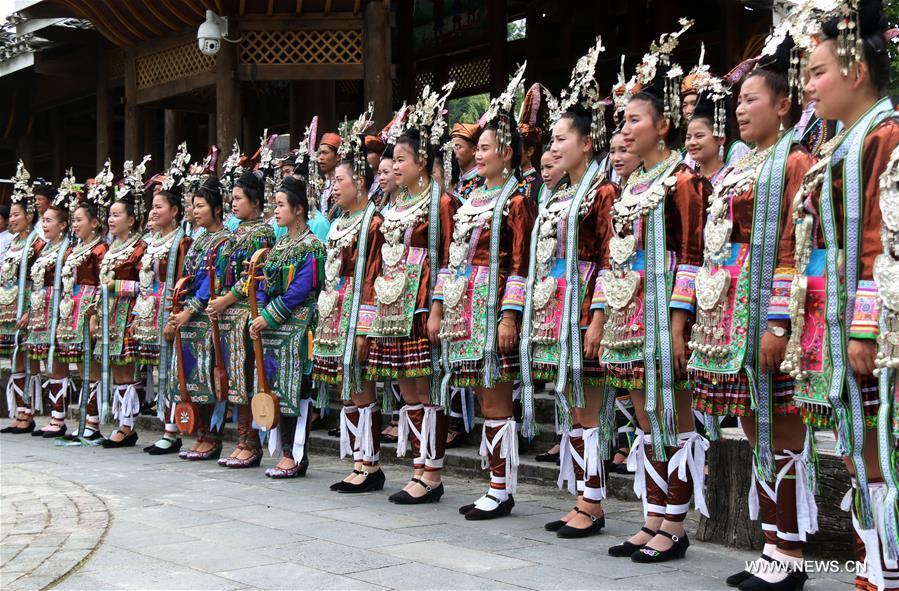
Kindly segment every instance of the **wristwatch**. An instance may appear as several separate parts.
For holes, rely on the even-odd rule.
[[[767,329],[770,333],[777,337],[783,337],[787,335],[787,330],[783,327],[779,326],[775,326],[769,325]]]

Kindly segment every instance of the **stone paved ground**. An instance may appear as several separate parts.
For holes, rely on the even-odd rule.
[[[25,436],[0,436],[0,487],[3,501],[0,528],[0,588],[7,589],[189,589],[566,589],[726,589],[722,579],[740,568],[753,554],[694,541],[685,560],[650,567],[608,557],[605,549],[635,529],[642,516],[639,504],[612,500],[607,505],[607,526],[604,535],[583,540],[560,540],[542,527],[572,505],[570,497],[549,486],[521,485],[513,517],[490,522],[465,522],[455,509],[482,493],[486,482],[447,478],[447,493],[440,504],[412,508],[394,506],[385,499],[404,482],[405,472],[400,466],[387,466],[388,483],[383,493],[341,495],[328,491],[328,485],[343,475],[348,466],[329,455],[314,455],[308,478],[279,482],[266,479],[261,470],[227,470],[210,463],[189,463],[170,456],[153,458],[135,449],[56,448],[48,441]],[[815,575],[806,590],[849,589],[851,575]]]

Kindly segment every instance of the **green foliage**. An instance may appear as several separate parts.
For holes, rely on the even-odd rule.
[[[447,106],[449,112],[448,119],[450,128],[454,124],[459,122],[468,123],[477,123],[482,115],[489,107],[490,100],[488,93],[475,95],[449,100]]]
[[[899,46],[895,43],[891,43],[890,53],[891,55],[891,75],[890,94],[895,95],[899,94]],[[888,21],[890,27],[899,27],[899,1],[891,0],[885,0],[884,6]]]

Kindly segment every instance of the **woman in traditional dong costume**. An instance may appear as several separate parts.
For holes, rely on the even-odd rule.
[[[29,174],[20,160],[15,175],[10,207],[9,230],[14,236],[0,263],[0,355],[10,358],[12,371],[6,388],[7,404],[12,422],[0,431],[4,433],[22,434],[31,432],[35,429],[34,413],[36,408],[41,409],[40,389],[38,376],[39,366],[28,358],[25,344],[29,321],[31,281],[30,268],[45,245],[34,226],[35,206]]]
[[[335,169],[331,187],[334,200],[341,213],[332,224],[325,244],[324,283],[318,298],[318,323],[315,330],[313,357],[313,378],[320,388],[318,407],[327,404],[327,385],[338,386],[342,405],[340,424],[340,456],[352,454],[354,462],[353,472],[345,478],[331,485],[333,491],[352,493],[381,490],[386,479],[379,465],[380,437],[380,408],[377,402],[374,382],[365,378],[367,343],[365,339],[371,323],[370,315],[363,320],[363,302],[373,300],[376,254],[384,242],[380,227],[382,220],[375,203],[370,201],[368,189],[374,177],[359,149],[359,135],[364,129],[370,113],[365,113],[352,126],[346,127],[340,143],[342,160]]]
[[[599,55],[604,49],[599,39],[574,68],[570,85],[552,113],[552,151],[555,163],[568,173],[552,192],[543,196],[532,236],[521,350],[522,354],[523,395],[527,420],[531,420],[535,379],[548,382],[556,393],[561,434],[559,487],[567,481],[567,488],[577,499],[575,507],[560,519],[546,524],[546,529],[565,539],[599,534],[605,523],[601,502],[605,495],[602,450],[611,433],[601,433],[600,418],[603,411],[604,381],[598,358],[604,318],[600,301],[595,298],[598,272],[605,268],[610,234],[609,211],[620,190],[607,179],[595,153],[605,139],[604,108],[599,102],[599,88],[594,76]]]
[[[840,121],[843,130],[821,149],[820,160],[807,174],[792,206],[795,225],[795,253],[785,258],[796,266],[790,292],[789,338],[783,368],[797,380],[795,397],[808,424],[837,430],[837,449],[844,457],[854,483],[844,505],[851,513],[859,558],[867,564],[855,582],[858,588],[899,589],[899,526],[897,518],[896,442],[890,432],[890,409],[895,403],[897,304],[897,207],[895,185],[886,174],[883,192],[879,179],[888,168],[889,158],[899,142],[899,122],[885,93],[889,78],[889,57],[884,32],[888,24],[880,1],[841,1],[829,12],[810,11],[799,16],[801,31],[821,38],[808,57],[806,91],[815,102],[819,118]]]
[[[486,181],[470,193],[467,200],[455,213],[448,259],[441,270],[433,296],[435,313],[441,320],[439,333],[445,370],[442,387],[445,394],[450,384],[473,388],[485,417],[481,454],[491,473],[489,491],[474,503],[461,507],[460,512],[469,520],[482,520],[508,515],[513,507],[518,464],[517,431],[512,405],[513,381],[519,377],[518,339],[529,248],[529,235],[534,216],[532,204],[518,190],[518,180],[515,173],[520,163],[520,138],[512,113],[515,95],[524,74],[523,64],[501,95],[492,101],[483,118],[475,157],[479,175]]]
[[[775,35],[740,88],[736,113],[742,140],[756,147],[718,174],[705,223],[704,261],[696,276],[697,315],[689,345],[693,353],[687,368],[694,385],[694,408],[707,416],[706,424],[715,435],[719,417],[738,417],[754,453],[749,504],[753,519],[761,519],[765,545],[759,562],[800,563],[805,537],[817,530],[817,511],[806,477],[810,468],[801,454],[807,433],[793,399],[793,379],[779,370],[786,340],[784,287],[789,285],[789,270],[776,268],[779,250],[792,251],[793,235],[790,211],[792,200],[814,159],[800,143],[791,124],[791,90],[788,77],[792,39]],[[709,133],[723,141],[729,92],[724,81],[711,76],[703,82],[688,134],[693,143],[707,143]],[[754,576],[745,570],[727,579],[729,585],[753,589],[768,589],[770,584],[785,581],[793,588],[808,576],[800,570],[757,569]]]
[[[439,304],[431,301],[440,268],[444,266],[452,236],[452,218],[458,206],[458,199],[442,193],[441,187],[430,176],[435,156],[445,134],[444,104],[453,87],[452,81],[438,92],[426,87],[417,103],[409,111],[404,133],[399,136],[394,147],[394,172],[403,191],[393,207],[383,211],[384,219],[380,229],[385,243],[379,248],[375,262],[374,298],[363,302],[359,325],[366,327],[370,341],[368,374],[372,380],[387,379],[398,381],[404,404],[401,411],[397,453],[402,456],[410,446],[413,454],[413,477],[403,489],[389,498],[400,505],[439,501],[444,491],[440,478],[443,466],[447,432],[446,402],[440,394]]]
[[[280,421],[269,435],[269,449],[283,454],[277,465],[267,470],[266,475],[272,478],[291,478],[305,475],[309,463],[306,451],[312,400],[310,335],[314,330],[315,306],[324,275],[324,247],[307,225],[310,210],[305,182],[288,175],[274,194],[275,205],[274,214],[277,225],[288,230],[268,253],[262,270],[264,279],[258,291],[259,313],[250,326],[250,338],[263,340],[264,367],[256,370],[266,372],[270,389],[280,399]]]
[[[31,277],[30,309],[27,325],[30,329],[27,340],[28,356],[32,360],[45,362],[46,381],[41,380],[41,390],[46,388],[51,408],[51,422],[41,429],[32,431],[32,436],[55,437],[65,435],[67,428],[65,422],[67,398],[72,388],[67,365],[57,358],[55,337],[60,299],[61,269],[69,243],[68,233],[71,227],[69,206],[71,200],[76,198],[73,187],[64,186],[57,193],[41,220],[46,243],[29,270]],[[34,395],[43,398],[43,391],[35,391]],[[38,408],[37,397],[32,408]]]
[[[113,176],[108,159],[103,169],[89,184],[85,199],[79,202],[75,196],[75,180],[70,171],[60,184],[60,191],[70,192],[74,198],[70,205],[73,237],[61,268],[60,295],[56,328],[56,359],[53,366],[68,373],[69,363],[76,363],[83,380],[80,400],[83,419],[78,430],[64,436],[69,445],[89,444],[96,445],[104,441],[99,429],[101,417],[100,408],[100,365],[92,358],[89,319],[98,294],[100,279],[99,270],[108,248],[104,240],[106,216],[113,196]]]
[[[124,167],[124,179],[109,210],[107,224],[112,241],[100,265],[98,292],[91,310],[90,331],[93,337],[95,362],[101,365],[100,401],[102,405],[108,391],[112,402],[110,411],[120,426],[101,444],[106,448],[130,447],[136,444],[138,435],[134,428],[140,405],[137,387],[137,343],[134,337],[133,314],[134,304],[139,292],[139,263],[146,249],[141,232],[145,217],[142,179],[144,167],[127,160]],[[111,375],[111,386],[107,381]]]
[[[164,425],[164,434],[158,441],[143,450],[151,455],[162,455],[178,452],[182,445],[174,419],[174,389],[169,378],[171,363],[171,341],[174,337],[173,329],[166,329],[174,286],[181,276],[185,258],[191,242],[182,227],[184,208],[183,193],[190,156],[185,143],[181,143],[161,184],[154,189],[149,216],[153,224],[153,231],[146,237],[147,247],[140,261],[138,295],[134,310],[134,337],[138,344],[138,363],[147,367],[151,375],[153,366],[158,367],[157,391],[157,412]]]
[[[207,309],[207,314],[216,316],[220,327],[222,353],[228,376],[228,401],[237,406],[238,426],[238,445],[229,457],[219,459],[219,464],[231,468],[247,468],[259,466],[262,456],[258,432],[252,425],[250,402],[252,383],[252,357],[248,329],[250,321],[250,313],[247,301],[247,280],[245,265],[257,250],[271,247],[275,241],[273,229],[262,217],[265,195],[264,173],[260,171],[244,172],[236,181],[232,193],[232,211],[240,223],[222,248],[216,266],[222,274],[218,283],[219,293],[211,296]]]
[[[669,54],[692,21],[681,20],[682,30],[663,36],[637,69],[642,90],[629,98],[624,114],[622,131],[628,150],[640,156],[644,167],[632,174],[612,208],[612,236],[609,242],[609,270],[600,277],[607,319],[602,336],[602,359],[611,385],[630,389],[639,427],[629,460],[637,469],[638,495],[644,499],[645,525],[625,543],[609,549],[612,556],[630,556],[635,562],[656,562],[684,556],[688,543],[683,524],[693,492],[698,509],[705,512],[702,490],[704,454],[709,442],[695,431],[686,373],[687,343],[694,307],[694,278],[702,257],[702,229],[711,185],[682,162],[680,154],[671,146],[680,114],[676,76],[681,67],[669,64]]]
[[[181,311],[168,317],[166,331],[180,331],[182,347],[181,356],[173,355],[168,373],[168,391],[174,393],[170,405],[181,401],[177,387],[177,364],[179,359],[184,359],[186,383],[192,402],[198,409],[197,439],[193,447],[179,451],[179,458],[195,461],[218,459],[222,449],[222,433],[227,401],[217,399],[217,388],[225,385],[216,383],[213,377],[216,356],[213,346],[213,331],[210,318],[206,311],[212,287],[209,269],[216,282],[222,269],[215,266],[220,260],[221,249],[228,243],[230,233],[223,226],[223,188],[217,177],[211,175],[192,193],[193,226],[204,230],[191,243],[184,260],[182,276],[193,278],[184,296],[185,300]]]

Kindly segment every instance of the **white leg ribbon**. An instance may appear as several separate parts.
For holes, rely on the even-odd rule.
[[[420,456],[414,461],[419,464],[425,464],[428,459],[432,460],[436,458],[436,427],[437,411],[441,408],[437,406],[425,405],[423,408],[424,414],[420,434]]]
[[[756,461],[753,456],[751,483],[748,497],[749,513],[750,519],[754,520],[758,520],[760,515],[760,497],[758,491],[758,486],[761,486],[769,498],[776,504],[776,492],[765,480],[759,480],[758,472],[756,468]],[[767,524],[763,523],[763,531]]]
[[[298,463],[302,461],[305,455],[306,438],[307,428],[312,403],[312,399],[304,399],[299,402],[297,419],[293,442],[292,451],[294,461]]]
[[[693,481],[694,506],[702,515],[709,517],[704,495],[705,461],[706,453],[710,445],[707,439],[695,431],[678,434],[679,448],[672,456],[668,464],[668,475],[677,471],[677,476],[682,482],[686,482],[688,469]]]
[[[599,476],[601,484],[598,491],[591,489],[591,496],[589,500],[597,501],[605,498],[605,483],[604,472],[601,460],[599,458],[600,452],[599,448],[600,442],[599,431],[598,427],[583,429],[584,451],[584,461],[585,481],[594,476]],[[587,494],[585,484],[585,495]]]
[[[44,384],[41,382],[39,374],[32,374],[29,382],[26,386],[26,391],[30,392],[30,401],[32,412],[32,414],[43,412],[43,390]]]
[[[853,510],[849,512],[852,517],[852,526],[865,545],[865,564],[860,575],[868,579],[869,583],[877,586],[878,591],[884,591],[884,589],[895,589],[899,579],[896,572],[884,572],[883,567],[880,562],[883,557],[881,553],[880,536],[877,531],[877,512],[883,518],[883,508],[886,490],[881,491],[877,488],[886,488],[879,484],[872,484],[867,486],[871,492],[871,509],[874,513],[875,529],[862,529]],[[887,564],[887,568],[895,571],[898,565],[894,562],[891,564]],[[850,508],[852,502],[850,496]]]
[[[635,477],[634,489],[635,493],[643,502],[644,518],[650,509],[657,513],[666,514],[666,506],[648,504],[646,477],[647,472],[658,487],[662,490],[663,494],[667,495],[668,489],[667,479],[663,478],[657,471],[652,463],[646,456],[646,445],[652,445],[652,435],[637,429],[627,460],[628,471],[634,471]]]
[[[25,372],[18,372],[16,373],[12,373],[8,382],[6,390],[6,394],[7,406],[9,410],[9,418],[11,419],[16,417],[17,412],[22,412],[16,401],[16,394],[24,399],[24,390],[15,384],[15,380],[20,379],[24,380],[25,376]]]
[[[361,406],[358,411],[359,415],[358,423],[354,432],[356,439],[353,451],[357,451],[361,452],[363,457],[371,457],[374,453],[372,431],[371,427],[372,411],[376,404]]]
[[[571,443],[571,437],[583,437],[583,429],[579,428],[575,428],[568,431],[563,431],[560,443],[560,462],[559,475],[557,481],[557,485],[559,489],[563,489],[563,483],[567,482],[567,489],[572,495],[577,495],[578,489],[578,484],[574,467],[575,461],[583,470],[584,466],[584,458],[580,456],[575,448]]]
[[[808,472],[808,466],[801,452],[795,453],[789,450],[783,450],[783,455],[775,455],[775,460],[782,459],[788,459],[787,463],[780,469],[776,477],[775,492],[777,491],[782,480],[787,476],[791,468],[795,469],[796,489],[797,519],[799,539],[805,543],[807,534],[815,534],[818,529],[818,509],[814,496],[809,489]],[[784,532],[779,532],[779,535],[784,535]]]
[[[267,447],[270,455],[270,457],[280,457],[281,454],[282,442],[280,427],[277,426],[269,430],[268,435]]]
[[[416,411],[424,408],[422,404],[408,405],[403,406],[400,410],[398,429],[397,456],[402,458],[406,454],[409,444],[410,431],[417,439],[421,440],[421,432],[415,425],[409,415],[409,411]]]
[[[358,412],[358,407],[352,406],[343,406],[341,410],[340,423],[340,458],[342,459],[348,455],[353,455],[353,448],[350,444],[349,435],[351,431],[355,437],[358,433],[357,427],[348,419],[349,412]]]
[[[134,416],[140,411],[140,404],[135,384],[116,384],[114,390],[114,395],[112,411],[113,417],[119,421],[120,427],[128,427],[133,428],[135,423]]]
[[[481,442],[480,451],[482,458],[482,468],[489,468],[489,457],[495,450],[498,443],[500,458],[505,459],[505,467],[506,491],[513,495],[517,488],[517,471],[519,463],[516,423],[513,416],[507,419],[493,420],[484,420],[484,431]],[[492,440],[488,441],[486,430],[488,428],[499,428]]]

